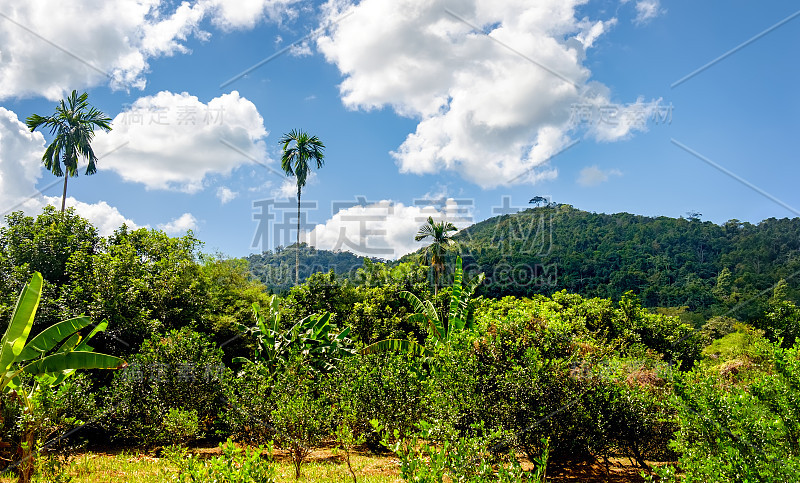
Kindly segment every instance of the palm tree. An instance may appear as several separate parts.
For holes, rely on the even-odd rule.
[[[280,141],[282,145],[282,153],[281,166],[287,176],[295,176],[297,181],[297,202],[298,208],[297,227],[296,262],[296,283],[299,284],[299,261],[300,239],[300,201],[302,188],[305,184],[311,168],[310,162],[316,164],[317,170],[324,165],[324,145],[317,136],[312,136],[301,130],[292,130],[289,134],[284,134]]]
[[[437,293],[440,274],[444,271],[444,255],[447,249],[456,242],[450,237],[449,232],[457,231],[457,229],[452,223],[444,221],[438,222],[434,222],[433,218],[429,216],[426,224],[421,227],[415,237],[415,241],[421,241],[431,237],[432,243],[425,248],[425,259],[427,264],[429,259],[434,272],[434,277],[435,281],[434,290],[434,296]]]
[[[90,144],[94,136],[94,128],[100,128],[107,132],[112,129],[110,125],[111,118],[106,117],[104,113],[89,105],[87,92],[77,96],[77,91],[73,90],[67,101],[61,100],[55,111],[54,115],[45,117],[35,114],[28,117],[26,121],[27,127],[32,131],[41,126],[50,127],[50,133],[55,136],[42,157],[45,167],[58,177],[65,176],[62,198],[61,212],[64,213],[68,177],[77,176],[78,161],[81,156],[89,159],[85,174],[90,175],[95,174],[97,158],[94,153]]]

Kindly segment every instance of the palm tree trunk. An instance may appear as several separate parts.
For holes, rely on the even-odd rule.
[[[63,188],[62,199],[61,214],[62,212],[62,215],[65,210],[65,202],[67,190],[67,186],[68,174],[66,171],[64,174],[65,179]]]
[[[297,231],[296,254],[296,285],[299,285],[299,261],[300,239],[300,208],[301,188],[298,184],[297,216]]]

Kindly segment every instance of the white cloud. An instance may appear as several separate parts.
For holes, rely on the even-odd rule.
[[[297,194],[297,182],[295,177],[285,177],[280,186],[276,187],[271,190],[271,196],[274,198],[292,198],[296,200]],[[311,170],[306,179],[306,184],[301,195],[301,197],[304,202],[308,199],[308,195],[306,192],[307,187],[316,185],[318,182],[317,172]]]
[[[661,8],[660,0],[638,0],[635,5],[635,9],[637,14],[633,22],[638,25],[642,25],[647,23],[651,20],[666,12],[666,10]]]
[[[179,217],[174,219],[167,223],[158,225],[158,228],[170,235],[180,235],[184,234],[189,230],[197,230],[197,220],[191,213],[184,213]]]
[[[65,203],[67,208],[74,207],[77,214],[88,220],[98,231],[101,236],[108,236],[125,223],[128,228],[135,229],[141,228],[136,223],[122,215],[117,208],[110,205],[105,201],[90,204],[79,201],[74,198],[68,196]],[[49,204],[60,208],[61,202],[61,196],[44,196],[45,204]]]
[[[116,0],[112,2],[92,0],[40,0],[29,2],[0,0],[0,10],[6,18],[1,19],[0,38],[2,57],[0,64],[0,99],[12,97],[43,96],[53,100],[62,98],[69,89],[82,89],[108,82],[114,89],[144,88],[149,59],[189,52],[183,43],[192,35],[204,41],[210,34],[199,29],[200,22],[208,17],[216,25],[226,30],[251,28],[263,20],[277,21],[298,15],[290,6],[299,0],[200,0],[176,4],[163,0]]]
[[[223,205],[229,202],[238,197],[239,193],[228,188],[223,186],[218,188],[216,192],[216,195]]]
[[[0,203],[4,213],[15,211],[23,211],[26,215],[33,216],[39,214],[44,206],[50,204],[60,208],[61,204],[61,196],[43,196],[36,188],[36,184],[45,172],[42,166],[41,157],[45,148],[45,140],[40,132],[31,133],[14,112],[0,106]],[[138,227],[134,222],[126,218],[115,208],[102,201],[92,204],[77,201],[72,197],[67,197],[66,207],[75,207],[77,213],[90,221],[102,236],[107,236],[124,223],[133,229]],[[60,187],[64,179],[48,176],[54,183]]]
[[[289,50],[289,54],[295,57],[303,57],[312,55],[312,51],[310,46],[308,42],[304,41],[305,42],[298,43],[290,46]]]
[[[451,198],[442,204],[419,206],[407,206],[401,203],[386,200],[372,203],[363,203],[340,210],[324,224],[319,224],[309,233],[304,233],[305,242],[322,249],[350,251],[360,255],[391,259],[395,259],[403,255],[414,251],[425,245],[425,242],[414,242],[414,236],[430,215],[437,221],[445,219],[461,229],[472,224],[472,213]]]
[[[144,184],[146,188],[178,190],[191,193],[201,190],[207,177],[218,174],[228,174],[237,167],[250,163],[254,160],[267,161],[266,148],[263,139],[268,134],[264,127],[262,118],[254,104],[234,91],[213,99],[205,104],[187,93],[178,94],[163,91],[155,95],[139,98],[127,109],[116,116],[113,122],[113,129],[110,133],[98,132],[94,142],[94,150],[99,153],[112,153],[98,163],[98,169],[111,169],[125,180]]]
[[[545,0],[534,2],[514,0],[412,0],[398,1],[364,0],[356,5],[347,0],[330,0],[324,7],[326,23],[348,15],[318,39],[318,47],[328,61],[336,65],[344,77],[339,92],[347,108],[368,110],[390,107],[402,115],[419,119],[418,125],[393,154],[401,172],[422,174],[450,170],[483,187],[528,183],[554,178],[558,172],[549,166],[549,158],[571,143],[570,106],[582,102],[611,104],[606,86],[589,80],[592,73],[583,64],[587,50],[616,23],[616,19],[590,20],[575,13],[586,0]],[[605,138],[624,137],[631,131],[622,128],[601,133]],[[491,39],[449,14],[447,10],[484,29]],[[519,52],[523,57],[502,46],[501,42]]]
[[[622,172],[616,169],[612,169],[605,171],[601,170],[598,166],[594,165],[592,166],[586,167],[581,170],[578,177],[577,182],[579,184],[586,187],[598,185],[609,180],[611,176],[621,176]]]
[[[272,190],[271,195],[275,198],[296,198],[297,194],[297,186],[296,182],[294,178],[287,178],[282,182],[280,186]]]
[[[647,131],[647,123],[659,119],[669,107],[661,105],[662,99],[646,102],[640,97],[636,102],[624,105],[609,103],[605,101],[607,93],[596,97],[583,106],[591,106],[593,118],[586,132],[600,142],[610,142],[630,138],[635,131]]]
[[[41,157],[45,148],[45,141],[43,136],[39,131],[31,133],[27,128],[18,118],[15,112],[0,107],[0,204],[3,208],[3,212],[37,208],[41,205],[38,199],[38,192],[34,188],[36,183],[42,174],[42,164]]]
[[[300,2],[298,0],[208,0],[201,2],[212,11],[212,23],[226,30],[241,29],[251,29],[264,20],[280,22],[285,18],[296,18],[299,12],[291,6]]]

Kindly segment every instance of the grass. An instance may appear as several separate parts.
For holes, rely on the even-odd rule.
[[[85,453],[71,456],[65,473],[73,478],[72,483],[127,483],[133,481],[144,483],[160,483],[172,481],[177,469],[162,458],[157,458],[145,453],[127,451],[115,454],[95,453]],[[277,455],[277,482],[308,482],[337,483],[353,481],[343,460],[329,451],[315,451],[311,456],[311,460],[302,466],[302,477],[298,480],[294,480],[294,469],[290,462],[280,454]],[[403,481],[399,478],[399,464],[395,458],[364,454],[354,454],[351,458],[359,483],[394,483]],[[16,481],[16,478],[0,478],[1,483]],[[47,481],[39,477],[34,477],[34,483]]]

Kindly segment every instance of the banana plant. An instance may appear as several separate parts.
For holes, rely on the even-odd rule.
[[[255,341],[254,358],[267,363],[271,365],[283,361],[283,356],[291,341],[280,329],[281,323],[281,316],[277,296],[273,295],[270,301],[267,313],[263,315],[257,302],[252,304],[252,310],[255,322],[254,326],[248,326],[244,324],[239,324],[239,328],[242,332],[251,336]],[[242,357],[235,357],[232,362],[239,363],[249,362],[249,359]]]
[[[96,326],[85,338],[78,332],[92,324],[88,317],[78,317],[59,322],[49,327],[28,341],[33,322],[40,302],[43,280],[40,272],[35,272],[27,285],[22,289],[10,321],[0,343],[0,394],[16,399],[22,403],[28,413],[32,413],[35,396],[42,388],[59,384],[80,369],[116,369],[124,366],[125,362],[118,357],[93,352],[93,348],[88,345],[89,340],[108,326],[106,320]],[[19,483],[30,483],[33,474],[35,455],[35,429],[27,422],[23,429],[23,439],[19,446]],[[20,380],[23,373],[33,377],[33,386],[29,388],[23,387]]]
[[[110,355],[95,353],[88,343],[90,339],[107,327],[106,321],[96,325],[89,335],[83,339],[78,332],[93,323],[86,317],[77,317],[59,322],[46,329],[28,341],[29,335],[40,300],[43,281],[40,272],[35,272],[20,294],[10,322],[0,342],[0,391],[5,392],[19,388],[19,375],[28,374],[35,376],[38,384],[51,386],[57,385],[76,371],[82,369],[114,369],[122,367],[125,363],[122,359]]]
[[[330,372],[342,357],[356,353],[350,348],[349,327],[336,333],[336,326],[330,323],[330,313],[308,315],[286,330],[280,331],[281,317],[277,296],[272,296],[267,314],[262,314],[257,303],[252,306],[256,325],[249,327],[242,324],[240,327],[244,332],[252,335],[256,341],[255,358],[273,367],[287,361],[293,349],[297,350],[309,364],[319,371]],[[238,357],[233,359],[234,362],[248,362],[246,358]]]
[[[404,291],[399,294],[401,298],[409,302],[415,311],[413,315],[409,316],[409,320],[429,328],[435,345],[449,342],[452,334],[472,327],[473,321],[470,311],[470,301],[477,287],[483,282],[485,275],[481,273],[473,279],[464,284],[463,275],[462,260],[460,256],[456,259],[454,279],[449,298],[449,308],[446,321],[441,319],[433,304],[430,300],[421,300],[411,292]],[[360,354],[370,354],[384,352],[400,352],[431,357],[433,352],[419,343],[413,341],[400,339],[386,339],[372,344],[362,349]]]

